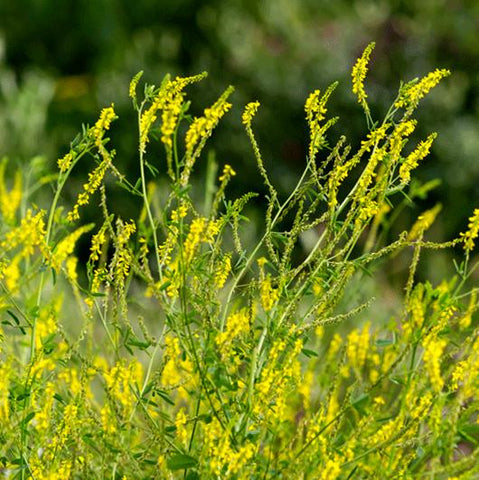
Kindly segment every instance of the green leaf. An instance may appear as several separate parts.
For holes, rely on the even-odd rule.
[[[375,341],[375,345],[378,347],[386,347],[395,344],[395,338],[391,339],[379,339]]]
[[[184,454],[178,454],[171,457],[167,460],[167,468],[173,471],[176,470],[181,470],[190,468],[195,467],[198,463],[196,459],[188,455]]]
[[[157,394],[165,401],[171,405],[175,405],[175,403],[174,403],[166,392],[158,389],[159,390],[155,390],[155,394]]]
[[[20,321],[16,315],[10,310],[8,310],[6,311],[9,316],[12,317],[15,323],[23,335],[27,334],[26,333],[25,329],[20,325]],[[4,323],[5,325],[5,322],[1,322]]]
[[[305,356],[309,358],[314,357],[318,357],[318,353],[315,351],[308,349],[304,348],[303,347],[302,352]]]
[[[351,403],[354,408],[360,413],[364,413],[364,408],[369,401],[369,394],[365,393],[361,394],[357,397],[353,399]]]
[[[36,413],[35,412],[31,412],[22,420],[21,424],[21,428],[22,428],[26,427],[28,423],[32,420]]]

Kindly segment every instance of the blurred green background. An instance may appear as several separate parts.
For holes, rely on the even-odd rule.
[[[28,162],[34,155],[43,154],[52,168],[57,158],[63,155],[82,123],[94,123],[100,109],[113,101],[120,118],[112,132],[117,147],[119,168],[135,175],[137,167],[136,146],[136,122],[127,93],[130,78],[142,69],[148,82],[158,84],[166,72],[184,76],[208,70],[209,79],[189,89],[193,113],[198,115],[230,84],[235,85],[234,110],[228,114],[210,143],[220,164],[231,163],[238,173],[237,191],[262,189],[250,147],[241,127],[240,116],[245,102],[260,99],[262,106],[254,124],[264,157],[281,192],[288,191],[305,162],[307,132],[302,105],[309,92],[337,80],[341,82],[330,103],[330,113],[341,117],[331,134],[333,139],[344,133],[354,146],[366,132],[366,121],[350,90],[350,70],[368,42],[376,41],[367,86],[374,119],[381,119],[394,98],[401,80],[409,80],[441,66],[454,72],[421,103],[418,113],[419,126],[413,140],[417,141],[433,131],[440,133],[431,155],[417,172],[425,180],[438,177],[443,183],[411,216],[439,200],[445,205],[436,233],[444,239],[464,230],[469,215],[479,203],[479,6],[478,0],[390,0],[386,1],[304,0],[87,0],[0,0],[0,154],[19,162]]]

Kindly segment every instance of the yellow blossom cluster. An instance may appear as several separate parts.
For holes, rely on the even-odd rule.
[[[288,387],[295,385],[301,380],[301,367],[298,358],[303,346],[302,339],[297,339],[294,344],[291,350],[286,354],[287,345],[285,340],[278,340],[274,342],[268,356],[268,360],[261,373],[260,379],[256,385],[256,400],[252,411],[257,415],[260,422],[280,422],[285,420],[287,411]]]
[[[341,472],[341,458],[338,454],[334,454],[324,462],[324,466],[321,468],[321,472],[319,478],[322,480],[336,480],[339,476]]]
[[[143,71],[139,71],[132,79],[129,85],[129,97],[133,99],[136,99],[136,89],[139,82],[144,72]]]
[[[146,149],[146,145],[149,140],[149,133],[157,117],[158,110],[162,110],[162,117],[163,123],[161,129],[163,142],[167,148],[172,149],[171,137],[175,129],[181,109],[184,97],[183,89],[188,85],[202,80],[207,75],[205,73],[190,77],[178,77],[172,81],[167,77],[163,83],[148,109],[141,114],[140,123],[140,150],[143,154]]]
[[[62,157],[63,158],[58,159],[57,164],[58,167],[61,173],[64,173],[68,171],[72,164],[74,159],[73,152],[69,152]]]
[[[231,354],[234,340],[239,336],[249,331],[251,321],[247,309],[242,309],[237,312],[230,314],[227,319],[225,330],[217,335],[215,340],[218,347],[219,348],[223,358],[226,359]]]
[[[372,131],[368,134],[366,140],[361,142],[361,146],[357,154],[352,158],[343,164],[336,165],[334,169],[328,178],[328,203],[330,208],[334,209],[338,203],[337,198],[337,192],[339,187],[351,171],[358,163],[363,155],[380,142],[386,136],[387,132],[391,125],[388,123],[384,123],[384,124]]]
[[[221,222],[220,220],[212,220],[208,221],[205,217],[200,217],[193,219],[189,227],[188,233],[183,245],[183,260],[186,266],[191,263],[198,247],[202,243],[213,243],[215,238],[219,233]]]
[[[192,158],[195,148],[200,141],[209,137],[214,129],[218,124],[220,120],[230,109],[232,105],[226,101],[234,89],[230,86],[211,107],[204,110],[203,116],[194,119],[189,128],[185,136],[186,152],[187,158]]]
[[[305,103],[305,109],[306,117],[310,131],[310,140],[309,155],[312,159],[323,143],[326,131],[334,121],[327,122],[323,126],[321,122],[326,118],[327,109],[326,104],[330,96],[337,84],[333,84],[328,88],[324,94],[320,97],[320,90],[316,90],[309,95]]]
[[[442,208],[441,204],[437,204],[431,209],[427,210],[420,215],[417,220],[413,225],[411,229],[408,234],[408,240],[415,240],[422,237],[425,231],[426,231],[431,227]]]
[[[42,252],[46,253],[45,236],[46,233],[44,220],[45,212],[41,211],[34,215],[31,209],[28,209],[19,226],[9,231],[5,236],[4,240],[0,243],[0,247],[5,252],[14,249],[18,246],[23,245],[22,256],[32,255],[34,252],[34,248],[38,246]]]
[[[479,386],[479,338],[476,338],[471,346],[469,355],[465,359],[458,362],[455,367],[452,373],[450,386],[453,391],[459,389],[461,398],[465,400],[476,397]]]
[[[50,266],[55,269],[57,273],[60,271],[61,266],[66,259],[71,255],[80,236],[89,231],[93,228],[92,224],[88,225],[85,225],[79,228],[67,236],[58,243],[54,249],[49,260]]]
[[[401,165],[399,170],[399,174],[402,184],[407,184],[410,180],[410,175],[411,171],[417,167],[420,160],[424,159],[429,153],[432,144],[437,135],[438,134],[434,133],[429,135],[427,139],[423,141],[421,141],[414,151],[410,153],[403,163]]]
[[[348,362],[358,373],[365,366],[370,346],[369,347],[370,336],[369,332],[370,326],[369,322],[364,325],[363,330],[355,329],[348,335],[346,351],[348,358]]]
[[[352,70],[352,90],[358,99],[358,103],[362,104],[365,109],[367,109],[366,101],[367,95],[364,88],[364,80],[366,76],[368,69],[368,65],[371,53],[375,46],[374,41],[366,47],[361,56],[357,61]]]
[[[133,360],[128,364],[123,361],[118,361],[110,368],[104,369],[102,375],[106,385],[107,390],[111,398],[117,401],[121,407],[123,413],[126,417],[130,413],[136,401],[136,397],[133,390],[135,386],[139,386],[143,377],[143,367],[139,361]]]
[[[1,363],[0,364],[0,425],[5,425],[9,423],[10,419],[10,378],[12,371],[12,363],[10,359]]]
[[[231,252],[223,256],[216,265],[214,279],[215,286],[218,288],[222,288],[224,285],[231,271]]]
[[[475,241],[479,234],[479,208],[476,208],[473,213],[473,215],[469,218],[468,229],[466,233],[461,233],[461,237],[463,238],[464,246],[465,251],[471,251],[475,245]]]
[[[41,408],[35,415],[35,429],[41,433],[46,433],[50,426],[52,408],[53,408],[55,389],[55,384],[50,381],[46,383],[42,399]]]
[[[90,198],[99,188],[103,180],[107,170],[109,166],[109,162],[103,161],[92,171],[88,175],[88,181],[83,184],[83,191],[78,196],[75,204],[73,208],[67,215],[68,221],[72,222],[80,218],[79,213],[79,209],[80,207],[88,204]]]
[[[181,203],[177,210],[172,210],[170,217],[170,221],[168,224],[168,234],[163,244],[158,247],[158,252],[162,263],[166,263],[170,262],[171,258],[171,253],[174,247],[176,246],[179,233],[178,225],[181,219],[186,218],[188,211],[188,207],[185,203]]]
[[[408,338],[415,332],[421,329],[424,323],[425,317],[425,309],[423,301],[424,295],[424,285],[420,283],[412,290],[407,306],[407,310],[409,314],[409,318],[403,325],[404,334]]]
[[[5,172],[7,164],[7,160],[5,158],[0,164],[0,212],[5,223],[10,224],[14,224],[16,213],[20,205],[22,198],[22,175],[20,169],[15,172],[12,189],[8,190],[6,184]]]
[[[392,132],[389,144],[389,152],[394,162],[395,161],[399,160],[400,154],[404,145],[405,141],[413,132],[417,124],[417,120],[406,120],[396,125],[394,131]]]
[[[118,219],[117,224],[117,238],[115,246],[116,248],[114,256],[112,261],[113,275],[114,280],[117,285],[123,285],[125,279],[128,275],[130,271],[133,255],[128,245],[128,241],[132,234],[136,232],[136,226],[133,220],[128,223],[124,223]]]
[[[52,304],[46,306],[39,311],[39,313],[36,324],[35,335],[35,344],[37,349],[41,347],[42,343],[58,330],[57,325],[57,321],[62,305],[62,297],[58,297]]]
[[[423,358],[433,389],[438,393],[441,391],[444,385],[444,380],[441,376],[440,368],[444,350],[447,344],[447,342],[443,339],[439,339],[433,335],[429,335],[423,340],[424,353]]]
[[[94,262],[99,260],[102,252],[103,245],[105,245],[107,239],[106,236],[107,224],[105,223],[96,234],[92,236],[91,242],[90,253],[90,262]]]
[[[260,293],[261,303],[263,308],[265,312],[270,312],[279,299],[279,289],[272,286],[271,276],[269,273],[265,274],[264,270],[264,266],[267,262],[266,258],[262,257],[256,261],[260,268]]]
[[[226,164],[223,169],[222,175],[219,177],[219,181],[221,182],[225,182],[229,180],[231,177],[236,175],[236,173],[233,169],[229,164]]]
[[[250,462],[258,448],[253,443],[248,442],[236,448],[231,444],[230,437],[230,433],[226,430],[224,430],[218,420],[215,417],[212,422],[204,426],[204,445],[202,454],[209,463],[209,471],[216,477],[221,475],[221,478],[229,479],[238,478],[236,475]],[[226,465],[226,471],[224,474],[223,469]],[[246,478],[244,475],[239,478]]]
[[[394,106],[397,108],[403,107],[411,111],[415,109],[422,98],[444,78],[450,75],[450,71],[445,69],[436,69],[418,81],[412,82],[405,85],[400,93],[400,95]]]
[[[198,217],[200,218],[193,219],[190,225],[188,234],[184,243],[184,260],[186,264],[191,263],[195,253],[197,247],[200,243],[202,239],[202,235],[205,230],[207,223],[207,219],[203,217]]]
[[[112,104],[111,106],[103,109],[102,110],[99,118],[91,130],[92,135],[94,139],[94,142],[98,149],[101,151],[103,147],[102,143],[103,137],[106,131],[109,130],[111,124],[117,117],[114,110],[114,105]]]
[[[260,105],[261,104],[257,101],[253,102],[251,102],[247,104],[244,111],[242,115],[242,123],[247,127],[251,125],[251,122],[257,111]]]
[[[188,418],[185,412],[185,408],[180,408],[176,415],[175,422],[176,432],[176,436],[179,442],[185,447],[188,439],[188,431],[186,427],[188,422]]]
[[[187,356],[183,358],[179,340],[178,338],[170,335],[167,335],[165,339],[165,346],[164,357],[165,361],[161,376],[161,382],[164,386],[172,388],[177,388],[180,398],[187,398],[187,394],[185,387],[189,382],[193,381],[192,377],[194,369],[193,364]]]

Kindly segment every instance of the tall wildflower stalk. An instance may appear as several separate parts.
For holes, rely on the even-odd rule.
[[[197,118],[189,113],[188,87],[206,75],[172,79],[168,74],[159,86],[145,85],[140,97],[141,71],[131,82],[128,92],[138,116],[138,178],[129,179],[121,171],[107,135],[118,119],[113,106],[104,108],[94,126],[85,128],[58,163],[52,202],[41,211],[23,190],[23,171],[7,176],[6,160],[0,164],[0,427],[0,471],[5,478],[61,479],[86,478],[230,479],[299,478],[476,478],[479,473],[477,291],[469,281],[477,266],[472,257],[479,229],[477,208],[459,238],[441,243],[428,241],[429,230],[442,209],[439,204],[421,214],[409,229],[385,244],[385,232],[407,205],[433,187],[411,181],[415,171],[434,149],[435,132],[404,153],[418,122],[412,117],[421,99],[449,73],[442,69],[403,85],[383,119],[372,118],[365,82],[374,44],[368,45],[352,70],[352,90],[365,114],[367,130],[357,149],[348,144],[346,137],[331,138],[330,129],[340,118],[328,115],[328,102],[338,84],[312,91],[303,108],[310,138],[303,170],[291,192],[283,199],[267,169],[254,130],[254,118],[262,112],[258,101],[247,104],[241,117],[257,168],[268,192],[261,233],[252,243],[244,234],[245,209],[255,192],[231,199],[227,190],[239,167],[208,158],[207,187],[203,188],[195,173],[211,134],[232,107],[230,86]],[[464,248],[464,259],[456,264],[457,275],[436,284],[418,281],[417,271],[423,251],[459,246]],[[410,255],[410,265],[393,319],[384,316],[384,285],[379,275],[399,252]],[[136,218],[121,219],[109,198],[111,176],[139,204]],[[66,205],[62,195],[79,161],[91,165],[73,205]],[[85,264],[76,254],[79,238],[88,238],[90,247]],[[87,204],[99,206],[95,225],[82,220]],[[165,154],[153,154],[149,146],[158,140]],[[366,287],[368,275],[375,281],[376,299]]]

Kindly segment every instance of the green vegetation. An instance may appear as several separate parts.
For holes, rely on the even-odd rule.
[[[304,170],[287,197],[278,192],[266,169],[252,123],[261,113],[259,102],[247,103],[241,118],[266,192],[263,227],[259,235],[249,235],[246,209],[255,192],[231,199],[227,192],[235,180],[235,165],[217,164],[213,155],[205,155],[205,144],[230,108],[231,86],[199,117],[191,116],[185,90],[207,76],[165,78],[159,87],[141,83],[141,73],[134,77],[128,90],[137,116],[138,152],[137,173],[133,178],[121,171],[116,162],[123,152],[113,150],[108,134],[113,133],[118,117],[113,106],[104,108],[93,127],[85,127],[58,163],[58,174],[46,173],[39,159],[9,177],[6,159],[0,167],[0,309],[2,322],[0,344],[0,467],[5,478],[63,479],[216,478],[321,478],[327,480],[354,478],[474,478],[478,475],[479,341],[477,334],[477,290],[468,284],[476,265],[469,259],[479,232],[479,210],[474,210],[464,233],[444,243],[428,241],[428,231],[440,210],[439,204],[423,213],[409,229],[387,243],[399,213],[415,199],[423,197],[435,184],[414,182],[410,176],[428,154],[436,136],[433,132],[409,150],[406,145],[418,122],[413,117],[420,101],[450,72],[441,69],[404,84],[382,121],[377,121],[369,106],[364,81],[374,44],[370,44],[352,70],[352,89],[365,113],[368,132],[356,148],[342,136],[333,142],[329,131],[341,123],[327,111],[338,84],[311,93],[304,104],[310,140]],[[455,247],[463,252],[453,274],[438,284],[416,279],[422,252]],[[409,276],[390,304],[381,275],[400,253],[410,253]],[[121,218],[108,194],[114,180],[123,188],[123,197],[141,200],[133,220]],[[64,200],[64,190],[82,164],[89,172],[82,185],[77,185],[74,205]],[[82,221],[87,204],[98,205],[95,224]],[[207,164],[204,182],[193,175],[199,161]],[[78,256],[78,243],[88,237],[88,258]]]

